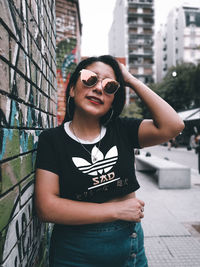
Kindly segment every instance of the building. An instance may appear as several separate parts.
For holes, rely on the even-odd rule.
[[[155,62],[157,67],[155,69],[155,82],[161,82],[162,78],[162,74],[163,72],[162,68],[164,68],[164,65],[163,67],[162,62],[166,56],[162,50],[163,48],[163,42],[164,36],[162,36],[162,31],[160,30],[155,33]]]
[[[113,22],[109,34],[109,53],[117,57],[126,57],[126,62],[130,72],[136,77],[145,83],[149,83],[153,81],[153,75],[154,54],[153,50],[154,18],[154,5],[153,0],[117,0],[113,16]]]
[[[79,6],[79,0],[56,0],[56,41],[57,75],[58,103],[57,114],[58,124],[61,124],[64,118],[66,107],[65,94],[67,85],[71,74],[74,70],[77,64],[80,60],[81,32],[81,22]]]
[[[200,3],[198,6],[191,3],[185,3],[178,7],[173,8],[168,15],[166,23],[161,30],[160,42],[162,43],[162,48],[160,48],[162,52],[162,58],[156,60],[156,69],[162,68],[162,77],[164,77],[167,71],[171,66],[175,66],[180,63],[184,62],[188,62],[196,64],[200,63]],[[157,46],[156,51],[159,49]],[[156,46],[159,44],[157,42]],[[159,77],[156,78],[159,80]]]

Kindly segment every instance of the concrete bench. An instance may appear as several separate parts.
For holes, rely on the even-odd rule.
[[[148,156],[148,157],[142,154],[135,156],[136,160],[136,170],[139,171],[154,171],[154,175],[158,182],[158,187],[161,189],[183,189],[190,188],[191,186],[191,171],[189,167],[164,159],[154,156]]]

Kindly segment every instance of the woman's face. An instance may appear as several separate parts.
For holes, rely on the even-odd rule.
[[[74,98],[75,106],[75,113],[77,116],[80,111],[80,115],[86,114],[84,115],[96,117],[98,119],[107,113],[111,107],[112,103],[114,99],[114,94],[110,95],[106,94],[103,90],[101,82],[101,80],[107,78],[116,79],[114,71],[110,66],[101,62],[95,62],[85,68],[89,70],[90,70],[97,74],[100,81],[96,82],[98,83],[92,87],[87,87],[81,82],[80,77],[79,77],[75,86],[71,88],[70,92],[70,96]]]

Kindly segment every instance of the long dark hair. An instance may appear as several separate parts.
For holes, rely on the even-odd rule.
[[[70,102],[67,101],[70,95],[70,88],[75,85],[79,77],[79,71],[83,69],[95,62],[101,62],[111,66],[115,74],[117,80],[120,84],[120,86],[114,97],[113,104],[112,102],[112,107],[113,111],[112,120],[118,117],[121,113],[125,104],[125,89],[123,76],[118,63],[115,58],[109,55],[102,55],[104,56],[94,57],[90,57],[81,61],[77,66],[75,70],[71,76],[66,90],[66,110],[65,116],[63,122],[64,123],[73,119],[74,112],[75,110],[75,106],[73,98],[70,98]],[[101,124],[105,124],[110,116],[109,111],[100,119]],[[67,105],[69,105],[68,107],[67,109]],[[68,109],[69,112],[67,112]]]

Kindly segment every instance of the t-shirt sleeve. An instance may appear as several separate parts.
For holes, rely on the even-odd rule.
[[[58,160],[56,148],[56,144],[53,141],[53,136],[50,135],[48,131],[49,130],[46,130],[41,133],[39,137],[37,150],[36,163],[36,168],[38,168],[46,170],[54,173],[59,175]]]
[[[119,123],[123,130],[123,131],[127,137],[130,144],[133,148],[141,148],[139,142],[138,131],[139,133],[139,127],[143,119],[134,118],[130,118],[127,117],[123,118],[119,118]]]

